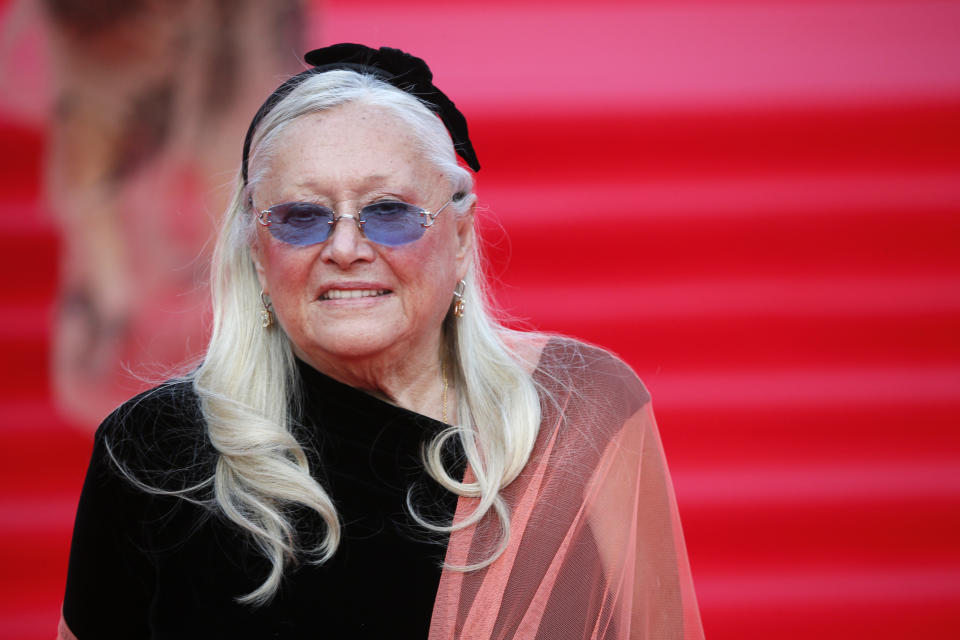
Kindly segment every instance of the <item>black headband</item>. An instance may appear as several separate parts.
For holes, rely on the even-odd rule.
[[[304,59],[312,67],[289,78],[270,95],[253,118],[244,141],[242,164],[242,180],[246,185],[248,177],[248,160],[253,133],[263,118],[296,87],[309,77],[327,71],[343,69],[374,75],[388,83],[424,101],[440,118],[450,134],[457,154],[475,171],[479,171],[480,166],[469,137],[466,120],[450,99],[432,84],[432,72],[423,60],[397,49],[385,47],[374,49],[358,44],[342,43],[307,52]]]

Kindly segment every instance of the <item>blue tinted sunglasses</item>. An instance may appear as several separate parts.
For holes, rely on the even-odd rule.
[[[457,192],[434,214],[422,208],[401,201],[391,200],[374,202],[361,208],[356,215],[338,215],[328,207],[308,202],[290,202],[275,205],[257,214],[258,222],[267,228],[274,237],[283,242],[294,245],[307,246],[323,242],[328,239],[338,221],[347,218],[353,220],[364,237],[381,245],[396,246],[412,242],[422,237],[426,229],[433,225],[438,215],[453,201],[461,199],[465,194]]]

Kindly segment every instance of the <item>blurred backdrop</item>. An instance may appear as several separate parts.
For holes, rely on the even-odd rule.
[[[0,264],[6,276],[0,330],[0,638],[49,638],[55,633],[73,516],[96,423],[119,401],[195,358],[203,344],[207,241],[237,171],[243,133],[257,106],[307,49],[344,40],[403,48],[429,61],[438,84],[466,114],[483,169],[477,176],[483,228],[499,301],[514,324],[573,335],[611,348],[630,363],[650,387],[673,474],[708,638],[954,638],[960,636],[960,65],[960,2],[758,0],[635,2],[552,0],[420,1],[9,0],[0,2]]]

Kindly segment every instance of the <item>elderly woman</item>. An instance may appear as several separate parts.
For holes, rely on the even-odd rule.
[[[456,153],[474,171],[479,169],[462,114],[434,85],[425,62],[398,50],[341,44],[308,53],[309,69],[289,79],[268,98],[249,128],[238,187],[219,236],[213,267],[213,331],[205,358],[195,371],[127,402],[100,427],[77,514],[60,635],[81,640],[111,638],[701,638],[702,634],[671,486],[647,393],[628,367],[608,353],[568,339],[510,331],[497,324],[486,304],[475,233],[472,173],[457,163]]]

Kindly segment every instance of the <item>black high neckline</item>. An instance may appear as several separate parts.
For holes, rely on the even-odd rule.
[[[319,429],[321,439],[324,433],[378,450],[416,452],[420,446],[449,425],[430,417],[405,408],[339,381],[321,372],[302,360],[297,359],[302,405],[302,421]]]

